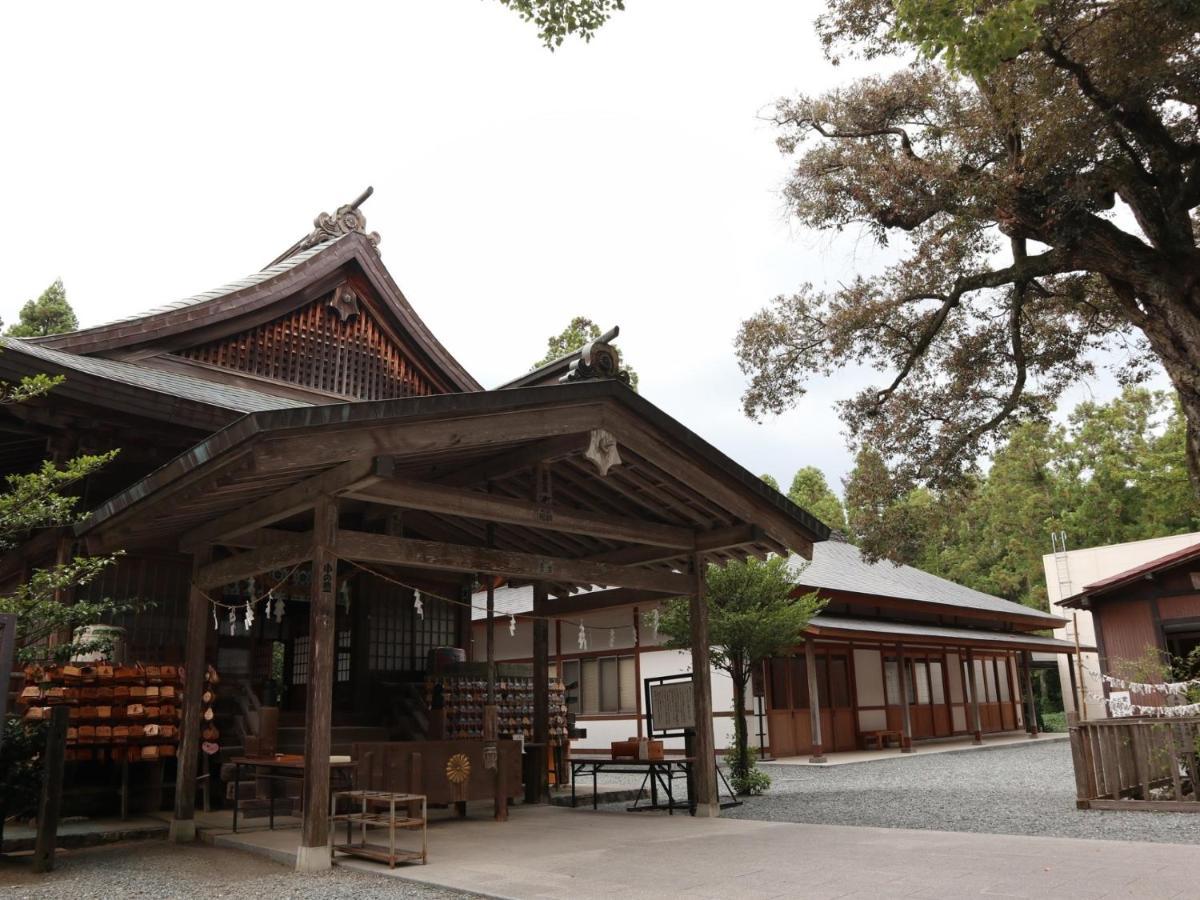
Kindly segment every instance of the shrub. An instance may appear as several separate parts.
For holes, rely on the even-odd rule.
[[[770,777],[764,772],[757,768],[757,751],[751,747],[747,747],[744,754],[739,753],[736,749],[729,751],[728,762],[730,770],[730,783],[736,793],[740,795],[760,795],[768,789],[771,783]]]

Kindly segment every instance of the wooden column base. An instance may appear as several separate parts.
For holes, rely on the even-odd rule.
[[[331,859],[330,848],[326,845],[315,847],[300,846],[297,851],[296,865],[295,870],[302,873],[321,872],[331,868]]]
[[[173,818],[169,824],[168,841],[175,843],[186,843],[193,842],[196,838],[196,824],[194,819],[189,819],[185,820]]]
[[[973,745],[982,745],[983,741],[982,736],[980,732],[975,732],[973,736]]]

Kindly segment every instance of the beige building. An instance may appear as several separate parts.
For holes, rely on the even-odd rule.
[[[1086,586],[1200,542],[1200,532],[1052,553],[1043,556],[1043,564],[1051,612],[1069,620],[1065,626],[1055,629],[1055,637],[1074,642],[1077,627],[1080,643],[1085,646],[1096,646],[1096,635],[1091,613],[1062,607],[1061,601],[1078,593]],[[1098,675],[1100,668],[1097,652],[1084,652],[1083,657],[1083,686],[1087,718],[1102,718],[1107,716],[1106,705],[1093,699],[1104,692]],[[1076,711],[1079,702],[1070,689],[1072,681],[1066,657],[1059,657],[1058,663],[1065,707],[1068,712]]]

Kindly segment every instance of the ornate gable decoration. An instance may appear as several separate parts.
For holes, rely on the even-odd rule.
[[[338,207],[333,215],[323,212],[318,215],[314,221],[314,230],[293,249],[291,253],[299,252],[331,239],[350,233],[357,233],[365,235],[373,246],[377,247],[380,241],[379,233],[366,231],[365,217],[359,208],[373,193],[373,187],[369,187],[352,203]]]
[[[605,339],[609,335],[605,335],[589,343],[581,349],[579,357],[572,361],[567,372],[559,380],[564,383],[598,379],[615,379],[629,385],[630,379],[628,371],[621,368],[619,350]]]

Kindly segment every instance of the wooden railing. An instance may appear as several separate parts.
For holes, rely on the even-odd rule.
[[[1083,809],[1129,809],[1200,812],[1200,764],[1197,741],[1200,736],[1199,716],[1182,718],[1120,718],[1086,721],[1070,726],[1070,739],[1077,791],[1077,807]]]

